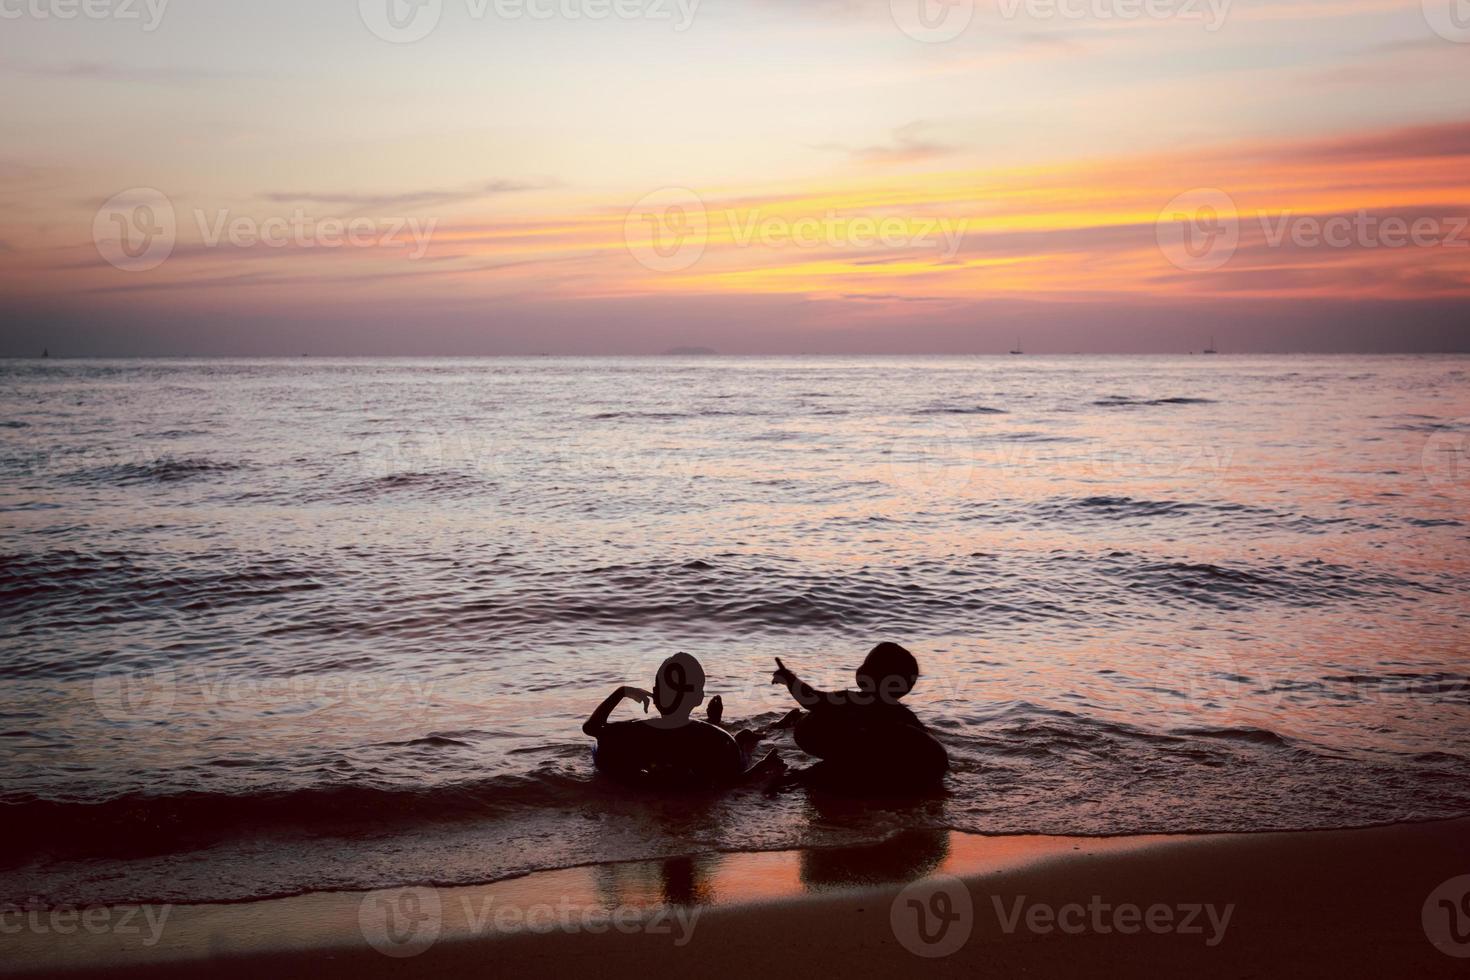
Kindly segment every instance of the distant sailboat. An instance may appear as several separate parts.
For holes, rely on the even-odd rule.
[[[43,348],[42,358],[49,358],[49,348]]]
[[[1209,347],[1202,351],[1203,354],[1210,355],[1218,354],[1218,350],[1216,349],[1213,335],[1212,334]]]
[[[1012,355],[1021,355],[1025,352],[1021,348],[1019,337],[1015,348],[1010,350],[1009,353]]]

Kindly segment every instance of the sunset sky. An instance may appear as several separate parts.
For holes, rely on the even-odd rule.
[[[997,352],[1021,339],[1029,351],[1190,351],[1215,338],[1225,350],[1470,350],[1470,4],[1463,0],[1150,0],[1070,0],[921,0],[821,0],[424,0],[421,8],[401,0],[87,0],[0,0],[0,71],[6,79],[0,164],[0,354],[273,354],[642,353],[695,344],[732,352]]]

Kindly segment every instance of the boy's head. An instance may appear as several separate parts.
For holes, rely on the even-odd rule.
[[[661,715],[678,717],[687,715],[704,701],[705,674],[701,665],[692,655],[681,652],[666,659],[660,666],[657,672],[653,694],[654,703]]]
[[[916,683],[919,673],[917,662],[913,655],[903,647],[891,642],[882,642],[872,649],[856,672],[859,689],[869,693],[877,694],[882,699],[895,701],[908,693]]]

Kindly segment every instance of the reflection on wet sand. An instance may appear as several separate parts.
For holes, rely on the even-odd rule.
[[[941,830],[920,830],[900,834],[881,843],[800,851],[801,881],[808,890],[815,891],[829,888],[858,887],[903,882],[933,874],[949,854],[950,832]]]
[[[706,906],[750,903],[849,888],[861,888],[901,883],[936,874],[963,876],[1011,869],[1062,857],[1083,849],[1097,853],[1137,849],[1171,838],[1159,835],[1118,838],[1079,838],[1039,836],[990,837],[943,830],[921,830],[902,833],[876,844],[787,851],[701,855],[596,866],[518,879],[525,884],[556,876],[558,888],[574,883],[576,875],[585,875],[586,889],[578,888],[568,897],[574,904],[650,908],[662,905]],[[483,887],[483,890],[504,889],[511,882]]]

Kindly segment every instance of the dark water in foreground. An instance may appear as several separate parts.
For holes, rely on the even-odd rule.
[[[413,882],[464,883],[568,864],[689,852],[853,843],[916,827],[1065,834],[1342,826],[1470,813],[1470,358],[1306,357],[8,362],[0,366],[0,814],[0,901],[206,900]],[[925,673],[909,702],[948,746],[955,768],[942,795],[869,804],[790,787],[755,786],[711,798],[642,800],[593,778],[580,721],[615,684],[649,685],[658,660],[681,648],[702,658],[731,719],[771,722],[788,706],[767,682],[773,654],[819,685],[842,686],[868,645],[887,637],[912,648]],[[803,760],[783,734],[772,741],[793,764]]]

